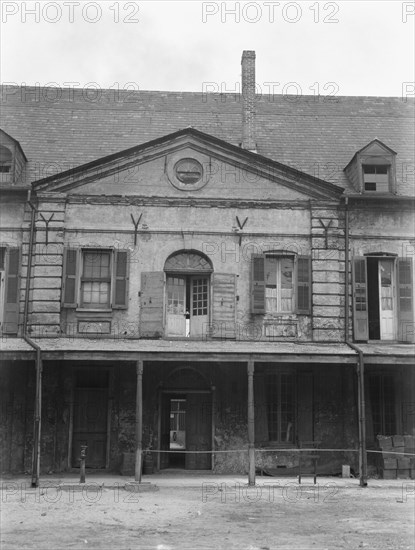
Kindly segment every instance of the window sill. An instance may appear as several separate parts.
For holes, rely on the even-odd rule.
[[[293,312],[291,313],[266,313],[263,320],[265,324],[279,323],[281,324],[284,322],[298,322],[298,314]]]
[[[77,308],[74,310],[78,313],[84,313],[88,314],[93,313],[106,313],[104,314],[112,313],[113,310],[111,308],[107,309],[95,309],[81,308]]]

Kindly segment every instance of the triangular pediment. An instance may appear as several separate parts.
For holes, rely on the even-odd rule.
[[[97,160],[68,171],[34,182],[33,186],[36,191],[86,195],[101,195],[148,196],[210,198],[238,198],[242,200],[284,200],[337,199],[343,192],[342,188],[314,177],[191,128],[188,128],[127,150]]]
[[[397,153],[391,149],[378,139],[374,139],[368,144],[359,151],[358,153],[366,155],[372,155],[374,156],[387,154],[388,155]]]

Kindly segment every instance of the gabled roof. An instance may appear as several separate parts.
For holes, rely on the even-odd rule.
[[[2,117],[4,128],[20,141],[30,162],[30,181],[38,180],[52,173],[60,172],[162,137],[189,126],[236,146],[240,144],[242,137],[242,103],[240,94],[210,94],[194,92],[126,91],[102,90],[96,101],[90,101],[87,92],[81,89],[67,89],[3,87]],[[258,153],[262,156],[351,190],[351,186],[343,170],[355,153],[376,138],[398,153],[397,161],[405,165],[414,165],[414,98],[349,97],[334,97],[267,95],[256,97],[256,138]],[[413,174],[398,171],[398,194],[414,195]]]
[[[304,194],[309,198],[330,199],[339,198],[343,192],[343,188],[301,172],[295,169],[272,160],[256,153],[251,152],[193,128],[184,129],[148,142],[93,161],[66,171],[33,182],[34,189],[40,191],[54,191],[64,192],[99,179],[104,178],[115,170],[121,171],[130,167],[135,163],[139,164],[166,155],[169,151],[176,151],[178,147],[194,146],[216,158],[220,157],[228,162],[256,175],[278,183]]]
[[[365,152],[371,148],[372,146],[376,146],[377,145],[380,149],[386,153],[392,154],[393,155],[397,155],[396,151],[395,151],[389,147],[381,141],[379,139],[375,138],[355,153],[352,158],[347,165],[344,170],[346,170],[349,165],[354,161],[357,156]]]

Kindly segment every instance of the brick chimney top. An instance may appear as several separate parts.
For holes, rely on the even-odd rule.
[[[242,56],[242,62],[241,60],[242,69],[242,147],[250,151],[256,152],[255,129],[255,51],[249,50],[244,50]]]

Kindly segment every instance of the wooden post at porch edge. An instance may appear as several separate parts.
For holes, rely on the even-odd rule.
[[[135,429],[135,482],[141,482],[142,460],[142,417],[143,413],[142,390],[143,360],[138,360],[136,368],[137,379],[136,400]]]
[[[247,368],[248,376],[248,459],[249,463],[248,484],[252,486],[255,485],[255,427],[254,420],[255,422],[254,413],[254,361],[248,361],[248,370]]]

